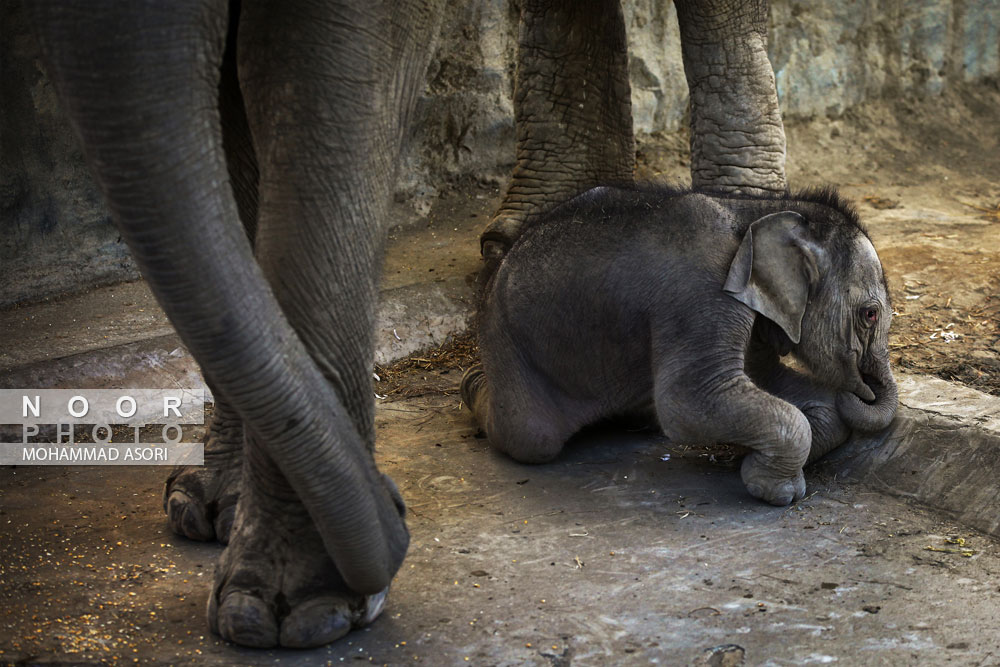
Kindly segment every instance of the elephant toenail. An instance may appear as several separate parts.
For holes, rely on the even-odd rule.
[[[285,647],[294,648],[310,648],[324,645],[332,642],[347,634],[351,629],[350,610],[346,601],[338,598],[321,598],[306,602],[294,608],[281,625],[280,644]]]
[[[388,595],[388,588],[380,592],[366,597],[365,602],[365,606],[358,626],[366,626],[373,622],[382,612]]]
[[[203,507],[182,491],[172,491],[167,501],[167,514],[172,530],[176,533],[192,539],[206,541],[214,539],[215,532],[205,515]]]
[[[247,593],[233,592],[226,595],[219,605],[217,611],[217,625],[219,634],[225,639],[240,645],[258,648],[268,648],[276,646],[278,642],[278,627],[275,619],[269,608],[261,599]]]

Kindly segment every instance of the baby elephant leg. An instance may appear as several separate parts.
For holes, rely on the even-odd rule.
[[[527,378],[520,375],[507,376],[500,379],[487,376],[480,363],[467,370],[461,382],[461,396],[494,448],[523,463],[544,463],[557,456],[566,441],[578,429],[568,423],[550,397],[542,395]]]
[[[792,404],[804,414],[811,426],[811,447],[807,463],[812,463],[847,441],[852,432],[839,414],[837,408],[837,392],[794,370],[778,363],[760,378],[754,377],[755,382],[765,390]]]
[[[657,392],[657,412],[666,433],[681,439],[694,439],[705,442],[723,442],[743,445],[755,450],[742,461],[741,476],[751,496],[779,506],[787,505],[805,496],[805,482],[802,470],[810,450],[811,430],[805,415],[792,405],[758,388],[745,375],[733,381],[714,387],[710,394],[696,396],[688,389],[683,400],[676,400],[677,392]]]

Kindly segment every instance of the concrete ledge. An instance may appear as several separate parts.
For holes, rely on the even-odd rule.
[[[376,323],[376,337],[375,364],[386,365],[417,352],[442,345],[450,337],[466,331],[473,317],[475,309],[474,298],[464,281],[450,280],[443,283],[418,284],[381,291]]]
[[[35,325],[35,313],[63,308],[80,314],[81,326],[66,327],[65,337],[58,346],[43,348],[23,331],[7,352],[12,363],[0,365],[0,388],[100,388],[179,386],[206,389],[197,364],[176,333],[162,333],[172,330],[144,283],[129,285],[133,298],[152,314],[153,326],[118,327],[111,343],[101,334],[105,323],[83,317],[98,312],[80,306],[94,300],[92,293],[71,297],[54,304],[31,306],[0,316],[0,325],[4,318],[24,321],[23,330]],[[463,279],[451,278],[442,282],[408,285],[381,291],[377,317],[375,363],[386,365],[421,350],[442,345],[449,337],[466,331],[474,312],[474,297]]]
[[[18,389],[23,388],[136,388],[177,386],[191,388],[207,388],[202,379],[199,367],[183,345],[176,333],[158,335],[129,342],[0,369],[0,388]]]
[[[831,454],[821,465],[837,474],[872,486],[883,492],[911,499],[937,510],[952,514],[959,522],[1000,537],[1000,398],[989,395],[933,377],[900,374],[900,409],[892,428],[878,437],[855,441]]]

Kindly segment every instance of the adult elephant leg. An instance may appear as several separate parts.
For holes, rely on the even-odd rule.
[[[180,466],[173,470],[166,481],[164,493],[164,509],[174,532],[192,539],[211,540],[227,543],[235,515],[242,471],[244,436],[243,420],[217,388],[213,388],[214,409],[205,444],[205,460],[203,466]],[[257,220],[259,174],[236,69],[236,35],[239,16],[238,3],[230,4],[229,26],[218,89],[222,143],[225,154],[228,173],[240,219],[249,239],[253,244]]]
[[[514,102],[517,143],[516,162],[505,198],[481,237],[483,253],[488,262],[503,254],[518,236],[526,218],[596,185],[633,180],[634,148],[625,28],[619,0],[524,0],[522,7]]]
[[[170,3],[109,3],[103,6],[38,2],[30,7],[42,38],[52,77],[122,233],[158,299],[206,375],[259,438],[307,510],[320,540],[346,586],[358,596],[384,591],[405,554],[408,538],[395,491],[375,469],[368,439],[357,429],[351,412],[289,323],[253,257],[228,181],[216,102],[226,23],[226,3],[214,0],[180,0]],[[394,63],[377,59],[382,38],[403,27],[419,31],[420,22],[397,11],[381,25],[361,26],[349,43],[390,69]],[[290,39],[304,48],[331,43],[328,32],[320,40],[307,29]],[[389,173],[355,195],[362,201],[390,183]],[[381,153],[396,127],[382,127],[372,140]],[[342,28],[351,13],[346,11],[315,26]],[[417,82],[412,70],[424,71],[419,63],[395,70]],[[344,67],[339,72],[367,82],[367,73]],[[338,118],[334,109],[316,108],[325,121]],[[328,182],[341,176],[312,173],[308,177]],[[388,87],[401,92],[394,79]],[[282,576],[272,569],[269,578]]]
[[[785,140],[773,72],[767,54],[768,0],[676,0],[682,43],[683,61],[691,98],[691,163],[692,183],[695,188],[724,193],[764,194],[784,192],[787,188],[785,176]]]
[[[239,29],[239,76],[260,171],[255,255],[283,311],[330,388],[339,398],[349,423],[341,425],[359,436],[370,460],[374,449],[374,407],[371,377],[376,289],[384,239],[386,212],[401,139],[402,123],[422,82],[429,53],[426,38],[436,22],[431,7],[419,4],[377,3],[363,7],[333,2],[306,7],[278,3],[245,5]],[[300,488],[275,458],[273,444],[251,424],[248,428],[244,487],[229,547],[219,567],[208,614],[215,629],[226,639],[253,645],[313,646],[324,644],[373,619],[383,607],[384,591],[352,591],[335,559],[328,554],[313,511],[300,503]],[[393,494],[401,513],[403,502]]]
[[[213,390],[214,408],[206,439],[204,451],[204,465],[177,466],[169,475],[164,489],[164,508],[173,531],[188,538],[205,541],[216,539],[223,544],[228,543],[239,496],[242,471],[244,433],[243,420],[230,404],[217,390]]]

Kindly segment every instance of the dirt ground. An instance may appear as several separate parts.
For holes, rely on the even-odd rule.
[[[394,478],[407,502],[412,545],[380,620],[334,644],[310,651],[250,650],[230,645],[209,632],[203,616],[219,544],[193,542],[171,534],[160,506],[165,468],[88,466],[2,467],[0,476],[0,665],[140,664],[253,665],[401,664],[532,666],[633,664],[736,665],[878,664],[893,665],[997,665],[1000,641],[995,631],[1000,613],[1000,545],[995,539],[904,501],[843,480],[836,466],[808,469],[809,495],[791,507],[775,508],[750,499],[738,477],[738,462],[674,445],[652,432],[599,431],[578,440],[550,465],[524,466],[492,451],[454,395],[380,402],[376,419],[379,467]]]

